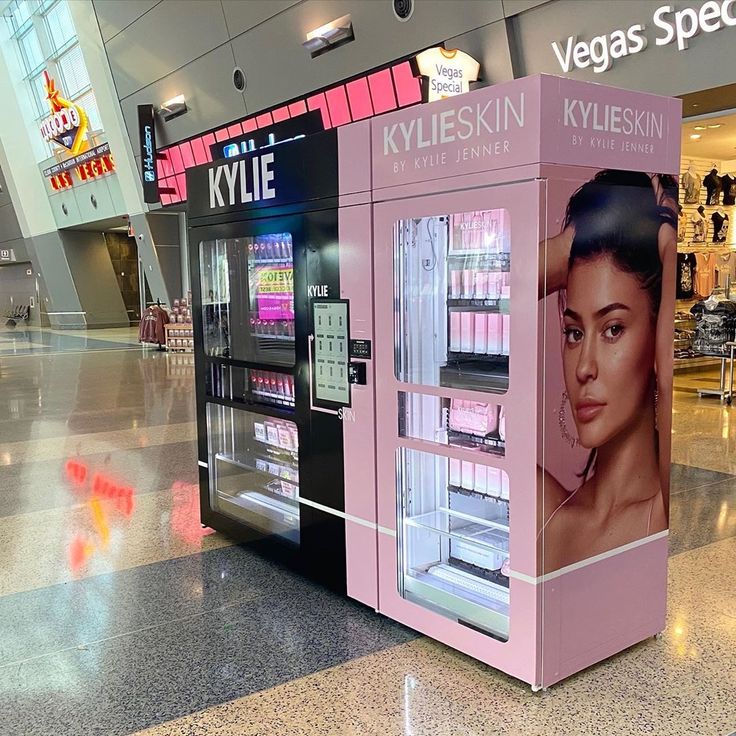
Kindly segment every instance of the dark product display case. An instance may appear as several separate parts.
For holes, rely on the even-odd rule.
[[[320,412],[311,393],[312,373],[308,365],[315,333],[313,293],[339,294],[336,134],[329,131],[193,169],[189,175],[191,264],[195,332],[202,522],[242,541],[254,542],[335,589],[346,590],[344,521],[339,515],[344,503],[342,428],[337,412]],[[345,362],[338,367],[347,375]]]

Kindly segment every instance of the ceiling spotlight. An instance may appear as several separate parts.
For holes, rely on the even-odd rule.
[[[721,127],[722,127],[723,124],[719,123],[720,124],[709,124],[707,127],[710,129],[717,129]]]
[[[695,108],[699,107],[699,104],[697,103],[692,103],[692,107]]]
[[[707,129],[705,125],[696,125],[695,127],[694,125],[694,130],[705,130]]]
[[[301,44],[309,51],[312,58],[354,40],[354,35],[351,16],[349,13],[322,26],[307,33],[306,40]]]
[[[188,109],[184,95],[179,95],[161,103],[158,109],[158,112],[163,118],[167,122],[177,117],[186,113]]]
[[[689,136],[691,140],[696,141],[700,139],[702,135],[698,134],[693,134]]]

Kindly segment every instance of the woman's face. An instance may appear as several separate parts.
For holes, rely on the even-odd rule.
[[[653,399],[652,390],[655,350],[655,325],[648,296],[635,276],[620,270],[609,257],[601,257],[588,261],[577,261],[569,273],[567,289],[567,305],[563,317],[563,362],[565,383],[581,445],[589,449],[600,447],[633,425]]]

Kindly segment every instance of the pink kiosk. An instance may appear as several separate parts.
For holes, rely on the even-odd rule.
[[[387,115],[339,130],[341,293],[351,300],[351,335],[373,342],[365,387],[355,387],[350,421],[345,422],[347,593],[399,621],[540,689],[662,631],[665,626],[675,244],[676,194],[670,196],[679,164],[681,101],[548,76],[534,76]],[[372,275],[365,248],[350,247],[368,235],[366,202],[372,202]]]

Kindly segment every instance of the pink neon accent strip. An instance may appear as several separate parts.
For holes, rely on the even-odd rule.
[[[273,119],[271,113],[265,113],[256,117],[256,121],[259,128],[267,127],[273,124]]]
[[[208,159],[205,150],[202,138],[201,137],[192,140],[191,142],[193,154],[194,156],[195,164],[200,165],[208,162]]]
[[[295,117],[304,113],[307,112],[307,106],[305,100],[301,100],[296,102],[289,105],[289,110],[291,117]]]
[[[352,122],[349,106],[344,86],[341,85],[328,90],[325,94],[329,109],[332,122],[335,127]]]
[[[326,130],[332,127],[329,111],[327,104],[326,99],[324,94],[319,94],[307,99],[307,105],[309,110],[319,110],[322,114],[323,124]]]
[[[156,162],[158,177],[160,179],[173,175],[173,170],[171,162],[167,151],[162,151],[157,154]],[[163,153],[163,157],[158,157],[162,155]]]
[[[347,84],[346,88],[353,120],[358,120],[373,116],[373,109],[367,79],[361,78]]]
[[[395,109],[397,105],[394,90],[390,69],[386,69],[368,76],[368,80],[374,108],[376,114],[380,114]]]
[[[229,137],[235,137],[241,135],[243,131],[242,128],[241,123],[236,123],[228,127],[228,131]]]
[[[171,161],[173,173],[177,174],[183,172],[185,168],[181,152],[178,146],[173,146],[167,149],[167,153],[168,153]]]
[[[421,102],[421,87],[419,78],[413,76],[410,62],[404,62],[392,67],[392,72],[398,100],[399,107],[401,107]]]
[[[285,106],[276,110],[272,112],[273,117],[273,121],[276,123],[281,122],[290,118],[290,115],[288,106]]]
[[[185,200],[187,197],[186,176],[182,174],[176,176],[178,193],[181,200]]]
[[[203,136],[203,142],[205,147],[205,151],[207,156],[207,162],[213,161],[210,147],[216,142],[214,134],[210,133]]]
[[[228,128],[223,128],[215,132],[215,141],[220,142],[227,140],[230,136]]]
[[[186,141],[179,145],[179,149],[181,153],[185,169],[193,167],[195,164],[194,156],[192,150],[190,142]]]
[[[249,118],[243,122],[243,133],[247,134],[256,130],[257,130],[258,126],[256,118]]]

